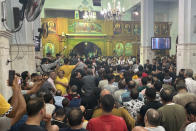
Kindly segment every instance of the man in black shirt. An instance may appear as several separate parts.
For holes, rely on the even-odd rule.
[[[68,120],[70,127],[68,128],[63,128],[58,131],[86,131],[86,130],[82,128],[82,126],[84,119],[83,114],[81,110],[77,108],[75,108],[71,110],[68,116]]]
[[[65,128],[69,126],[66,124],[66,116],[63,108],[58,108],[60,109],[57,109],[54,115],[54,118],[51,122],[52,125],[56,125],[60,128]]]
[[[47,115],[46,114],[45,104],[43,100],[44,99],[38,98],[34,98],[30,100],[27,104],[27,112],[28,118],[26,122],[20,129],[20,131],[49,131],[47,130],[52,131],[57,131],[60,129],[56,126],[51,126],[51,121],[50,123],[51,116]],[[46,123],[46,129],[40,126],[40,123],[43,119]]]
[[[145,105],[142,106],[139,113],[140,123],[142,126],[144,123],[144,117],[147,111],[147,110],[151,108],[156,109],[160,108],[162,105],[160,102],[156,101],[155,102],[156,96],[156,89],[154,88],[146,88],[145,95],[146,96]]]

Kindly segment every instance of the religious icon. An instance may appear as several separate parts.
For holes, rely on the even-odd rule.
[[[123,31],[122,30],[120,23],[116,23],[114,27],[114,34],[119,34]]]
[[[156,24],[154,28],[155,36],[159,35],[159,26]]]
[[[134,35],[138,36],[140,34],[139,25],[138,24],[134,24],[134,26],[133,31]]]
[[[131,28],[129,24],[125,24],[125,33],[130,33],[131,32]]]
[[[46,44],[44,48],[45,54],[49,53],[53,55],[51,56],[55,56],[55,49],[54,44],[53,44],[49,42],[49,43]]]
[[[117,56],[122,56],[124,51],[124,47],[122,43],[117,43],[115,47],[115,52]]]
[[[79,11],[75,11],[75,19],[79,19]]]
[[[53,21],[49,21],[48,24],[48,32],[49,34],[53,34],[56,33],[56,25]]]
[[[134,53],[132,52],[133,50],[133,45],[130,43],[126,43],[125,46],[125,54],[126,56],[130,56]]]

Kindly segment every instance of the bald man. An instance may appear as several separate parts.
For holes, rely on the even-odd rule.
[[[145,129],[147,129],[149,131],[165,131],[164,127],[160,126],[160,124],[161,118],[159,112],[157,110],[150,108],[152,109],[148,109],[145,115],[144,122],[145,120]]]

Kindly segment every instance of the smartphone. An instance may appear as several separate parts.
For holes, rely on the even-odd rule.
[[[9,70],[9,79],[8,77],[9,82],[9,86],[13,86],[13,81],[15,77],[15,70]]]

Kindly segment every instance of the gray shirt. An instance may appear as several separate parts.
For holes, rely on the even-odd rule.
[[[117,89],[118,91],[118,87],[114,85],[110,84],[106,85],[102,88],[107,90],[110,91],[111,94],[114,95],[114,93]]]
[[[95,77],[92,75],[86,75],[88,76],[84,76],[82,79],[83,84],[84,83],[82,87],[82,89],[85,93],[86,94],[91,94],[95,92],[97,88],[96,85],[96,77]]]
[[[38,72],[42,73],[40,74],[48,73],[52,71],[51,68],[52,68],[59,64],[61,60],[61,58],[59,58],[59,59],[52,63],[47,64],[43,64],[39,66],[37,70],[38,70]]]

